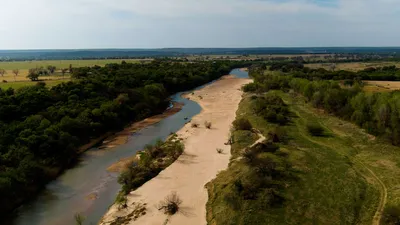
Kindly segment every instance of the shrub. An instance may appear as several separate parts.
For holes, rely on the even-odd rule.
[[[119,193],[117,196],[116,200],[114,201],[116,202],[118,206],[118,210],[127,208],[128,207],[127,202],[127,198],[124,194],[123,196],[123,193]]]
[[[216,149],[217,153],[222,154],[223,153],[223,149],[219,148]]]
[[[197,123],[192,122],[191,125],[192,128],[198,128],[199,126],[199,124]]]
[[[252,126],[249,120],[244,118],[238,118],[240,119],[236,119],[233,123],[234,129],[237,130],[251,130],[252,128]]]
[[[400,224],[400,206],[387,206],[384,211],[383,214],[381,224],[396,225]]]
[[[244,149],[244,150],[242,154],[243,159],[244,157],[245,162],[250,164],[251,163],[256,159],[257,155],[257,153],[251,148],[248,148]]]
[[[323,136],[324,134],[324,129],[321,125],[314,123],[311,123],[307,124],[307,129],[309,133],[313,136]]]
[[[158,210],[160,210],[164,211],[165,214],[172,215],[176,214],[179,210],[179,208],[182,203],[182,201],[175,191],[171,193],[171,194],[166,197],[165,198],[164,200],[159,203]]]
[[[212,123],[207,121],[206,120],[204,124],[207,129],[211,129],[212,125]]]
[[[85,217],[80,214],[81,213],[76,213],[74,216],[75,221],[76,225],[82,225],[85,220]]]
[[[287,134],[284,128],[278,127],[276,127],[272,129],[268,132],[268,139],[273,142],[284,142],[287,138]]]
[[[272,153],[276,152],[279,148],[279,146],[271,142],[262,142],[264,143],[259,143],[253,146],[252,149],[255,153],[272,152]]]

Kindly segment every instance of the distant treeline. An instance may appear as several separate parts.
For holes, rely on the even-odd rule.
[[[102,58],[107,59],[114,58],[118,59],[125,58],[152,57],[165,57],[193,55],[256,55],[277,54],[281,55],[306,54],[342,54],[373,55],[396,57],[396,53],[400,52],[400,47],[322,47],[314,48],[310,47],[290,48],[260,48],[175,48],[153,49],[91,49],[69,50],[0,50],[0,59],[5,60],[52,60],[75,59],[98,59]]]
[[[269,65],[269,71],[280,71],[286,73],[290,72],[293,77],[309,79],[310,80],[320,79],[325,80],[375,80],[396,81],[400,81],[400,69],[395,66],[371,67],[365,69],[357,72],[342,70],[333,70],[336,68],[332,67],[332,70],[327,70],[323,68],[313,69],[308,67],[300,62],[284,62],[280,63],[273,63]],[[268,65],[266,64],[260,68],[266,69]]]
[[[364,93],[360,87],[360,83],[356,82],[352,85],[345,88],[342,88],[337,81],[329,80],[313,80],[295,77],[299,77],[299,71],[287,72],[283,74],[265,74],[262,68],[253,68],[250,75],[254,78],[255,82],[244,87],[244,90],[248,92],[257,92],[262,93],[271,90],[293,91],[303,95],[311,103],[316,107],[324,109],[328,112],[347,120],[351,121],[363,128],[370,134],[387,138],[395,145],[400,145],[400,92],[396,91],[388,93]],[[370,70],[358,74],[380,74],[389,71],[398,73],[398,69],[391,67],[386,69]],[[301,73],[308,75],[312,74],[313,78],[321,78],[328,79],[332,77],[321,76],[324,73]],[[339,79],[339,74],[338,77],[333,77]]]
[[[108,132],[121,129],[127,124],[161,112],[169,106],[169,96],[176,92],[188,90],[211,81],[229,73],[232,68],[244,66],[242,62],[220,62],[186,63],[154,62],[146,64],[111,64],[101,67],[74,68],[72,72],[75,81],[61,84],[49,89],[42,82],[34,86],[22,88],[16,91],[12,89],[0,90],[0,203],[0,214],[4,214],[13,209],[36,192],[77,158],[79,146],[87,143],[92,139]]]

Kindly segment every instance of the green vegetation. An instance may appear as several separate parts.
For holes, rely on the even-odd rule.
[[[233,159],[228,170],[220,173],[215,180],[208,184],[210,198],[207,206],[208,212],[208,222],[212,224],[335,224],[351,224],[355,223],[364,224],[372,220],[379,198],[377,187],[369,184],[364,176],[371,179],[368,173],[349,158],[357,152],[347,136],[319,137],[308,135],[307,130],[307,124],[311,121],[322,124],[325,118],[316,118],[308,105],[300,106],[290,104],[290,109],[295,116],[291,117],[289,124],[279,128],[284,129],[290,140],[288,143],[283,142],[273,143],[273,139],[268,138],[268,142],[256,145],[248,151],[241,155],[243,144],[236,143],[239,139],[235,139],[235,143],[232,148]],[[255,101],[248,97],[241,102],[238,114],[249,119],[255,129],[260,129],[265,136],[273,137],[274,133],[285,133],[276,129],[276,125],[268,121],[253,112],[252,107]],[[277,167],[279,176],[274,177],[270,175],[263,178],[258,173]],[[354,144],[366,146],[367,135],[361,132],[357,138],[363,138],[354,142]],[[262,192],[257,191],[259,182],[270,184],[273,188],[262,188]],[[237,187],[255,194],[255,196],[245,192],[240,195],[235,191]],[[255,155],[263,161],[253,161],[254,152],[262,152],[261,155]],[[284,95],[286,101],[291,99],[288,95]],[[254,179],[249,175],[257,173]],[[239,156],[245,158],[238,161]],[[243,196],[236,198],[231,196]],[[242,179],[239,184],[238,179]]]
[[[75,68],[76,67],[84,67],[89,66],[89,67],[97,65],[100,66],[104,66],[108,64],[119,63],[123,61],[130,63],[138,63],[141,61],[138,59],[99,59],[95,60],[49,60],[27,61],[6,61],[0,62],[0,68],[7,70],[15,70],[13,69],[26,70],[33,68],[46,67],[50,65],[54,66],[57,68],[69,68],[70,65]]]
[[[39,82],[24,81],[26,82],[14,82],[0,83],[0,88],[4,90],[11,88],[15,90],[17,90],[24,87],[27,87],[36,85]],[[39,81],[46,84],[47,85],[45,86],[50,88],[59,84],[70,81],[69,79],[65,79],[61,80],[57,80]]]
[[[294,77],[292,69],[282,72],[270,71],[266,72],[262,69],[253,68],[252,75],[256,82],[243,88],[250,93],[242,101],[237,112],[238,120],[248,119],[254,129],[259,130],[268,140],[250,147],[255,140],[250,131],[243,131],[236,128],[233,132],[232,158],[229,168],[218,175],[216,179],[207,185],[210,197],[207,206],[207,220],[209,224],[347,224],[382,224],[397,224],[399,220],[400,193],[398,189],[400,182],[397,178],[400,174],[400,148],[391,144],[397,144],[393,136],[398,116],[397,93],[364,94],[356,81],[351,87],[341,88],[337,82],[324,80],[314,81]],[[279,123],[274,116],[267,116],[270,110],[286,118],[285,123]],[[364,130],[338,117],[354,122],[366,129]],[[378,134],[377,138],[370,135],[365,132]],[[272,176],[278,168],[279,176]],[[236,138],[239,134],[248,138]],[[252,179],[252,174],[256,174],[257,179]],[[260,173],[268,174],[265,178]]]
[[[400,207],[398,206],[387,206],[384,211],[384,213],[382,217],[382,222],[380,223],[390,225],[395,225],[400,224]]]
[[[11,88],[5,89],[0,89],[0,201],[8,203],[0,205],[0,213],[5,213],[13,209],[30,197],[65,168],[75,161],[80,152],[79,147],[108,132],[119,130],[130,123],[164,111],[169,106],[169,96],[176,92],[190,89],[218,78],[226,74],[234,67],[241,66],[242,62],[228,62],[224,61],[186,64],[169,62],[156,61],[145,64],[132,64],[125,62],[118,64],[109,64],[103,67],[96,66],[92,67],[74,68],[72,72],[73,82],[65,82],[48,89],[44,83],[15,90]],[[41,73],[36,70],[31,72]]]
[[[146,145],[145,150],[139,153],[139,161],[129,166],[124,172],[119,175],[118,182],[122,185],[122,189],[119,195],[125,195],[129,194],[133,190],[139,187],[146,182],[159,174],[163,170],[173,163],[184,151],[184,146],[177,137],[174,133],[166,142],[159,141],[154,145]],[[117,199],[117,200],[121,198],[120,196]]]
[[[235,130],[246,130],[250,131],[252,128],[252,126],[249,120],[244,118],[239,118],[237,119],[233,122],[233,126]]]
[[[312,123],[308,123],[307,125],[307,129],[309,133],[313,136],[324,136],[324,129],[320,124]]]

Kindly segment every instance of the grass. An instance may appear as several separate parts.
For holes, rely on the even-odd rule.
[[[141,61],[138,59],[111,59],[103,60],[54,60],[32,61],[22,61],[0,62],[0,68],[6,70],[6,74],[0,77],[0,88],[5,89],[11,88],[18,89],[25,86],[31,86],[36,84],[36,82],[32,82],[26,77],[30,68],[42,67],[46,67],[49,65],[56,66],[57,70],[53,75],[46,76],[42,76],[39,78],[46,83],[49,88],[56,85],[70,80],[70,76],[68,72],[63,76],[60,69],[65,68],[69,68],[69,66],[76,67],[92,66],[96,65],[101,66],[112,63],[121,63],[123,60],[129,63],[137,63]],[[18,76],[14,76],[12,70],[16,69],[20,70]],[[8,82],[1,82],[6,81]]]
[[[31,68],[42,67],[40,66],[47,67],[48,65],[57,66],[55,67],[59,69],[62,68],[69,68],[69,65],[72,65],[74,67],[81,67],[98,65],[99,66],[103,66],[107,64],[114,63],[121,63],[123,60],[127,62],[132,63],[140,62],[140,60],[138,59],[99,59],[97,60],[50,60],[28,61],[18,61],[4,62],[0,62],[0,68],[7,70],[19,69],[22,70],[27,70]]]
[[[364,81],[366,84],[363,89],[366,92],[390,92],[396,90],[400,90],[400,82],[396,81]]]
[[[54,79],[58,79],[62,77],[62,74],[60,70],[64,68],[68,69],[71,64],[73,68],[74,67],[78,67],[93,66],[97,65],[100,66],[104,66],[111,63],[121,63],[123,60],[129,63],[138,63],[142,61],[138,59],[100,59],[98,60],[50,60],[28,61],[18,61],[4,62],[0,62],[0,68],[6,70],[6,74],[2,77],[0,77],[0,81],[5,80],[9,82],[20,81],[26,81],[30,80],[26,77],[28,74],[29,69],[33,68],[42,67],[46,67],[50,65],[55,66],[57,69],[55,74],[51,76],[45,76],[40,79],[46,79],[50,80]],[[18,68],[19,72],[18,76],[14,77],[13,70]],[[65,76],[66,78],[70,75],[66,72]]]
[[[280,144],[280,151],[288,154],[290,162],[296,170],[297,180],[286,180],[286,189],[282,192],[286,200],[283,206],[263,208],[263,198],[250,201],[231,202],[227,197],[233,185],[234,179],[248,173],[248,168],[243,163],[232,160],[229,169],[220,173],[217,178],[207,185],[210,197],[207,206],[207,219],[209,224],[217,225],[244,224],[371,224],[381,199],[381,187],[369,170],[371,170],[387,188],[387,205],[400,205],[400,179],[400,148],[391,145],[384,140],[372,137],[351,123],[344,121],[320,111],[305,103],[302,97],[291,97],[287,94],[279,92],[289,106],[291,111],[294,115],[290,124],[284,127],[288,134],[290,140],[285,144]],[[255,115],[250,110],[250,99],[246,98],[241,102],[237,115],[243,116],[250,120],[253,126],[261,131],[266,136],[273,125]],[[307,131],[307,125],[311,122],[320,124],[328,135],[324,136],[311,136]],[[250,143],[249,139],[245,140],[235,139],[242,143],[235,143],[232,147],[233,159],[237,158],[239,150]],[[236,204],[240,209],[231,206]]]
[[[369,67],[377,67],[390,66],[394,65],[398,67],[400,67],[400,63],[398,62],[378,62],[372,63],[354,62],[351,62],[347,63],[337,63],[336,66],[336,70],[342,70],[357,71],[365,69]],[[314,68],[323,68],[330,71],[332,63],[313,63],[312,64],[308,64],[304,65],[307,67]]]
[[[16,90],[21,88],[23,87],[36,85],[37,83],[38,82],[28,81],[22,81],[18,82],[14,82],[0,83],[0,88],[4,90],[10,88],[12,88]],[[70,79],[66,79],[62,80],[48,80],[43,82],[45,82],[47,87],[52,87],[57,85],[61,83],[70,81]]]

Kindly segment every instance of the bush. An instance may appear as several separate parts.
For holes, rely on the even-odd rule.
[[[252,126],[249,120],[244,118],[238,118],[240,119],[236,119],[233,123],[234,129],[237,130],[251,130],[252,128]]]
[[[212,123],[207,121],[206,120],[204,124],[207,129],[211,129],[212,125]]]
[[[268,132],[268,139],[273,142],[284,142],[287,138],[287,134],[284,128],[278,127],[276,127],[274,128]]]
[[[197,123],[192,122],[191,125],[192,128],[198,128],[199,126],[199,124]]]
[[[384,211],[383,214],[381,224],[396,225],[400,224],[400,207],[398,206],[387,206]]]
[[[116,200],[114,201],[116,202],[118,206],[118,210],[127,208],[128,207],[127,202],[127,198],[124,194],[123,196],[123,193],[119,193],[117,196]]]
[[[262,142],[264,143],[259,143],[253,146],[251,149],[256,153],[270,152],[272,153],[276,152],[279,148],[279,146],[271,142]]]
[[[216,149],[217,153],[222,154],[223,153],[223,149],[219,148]]]
[[[74,218],[76,225],[82,225],[85,220],[85,217],[80,214],[81,213],[76,213],[74,216]]]
[[[176,192],[172,192],[171,194],[166,197],[165,198],[164,200],[159,203],[158,209],[164,211],[165,214],[172,215],[176,214],[179,210],[180,205],[182,204],[182,200],[179,197]]]
[[[324,129],[321,125],[314,123],[310,123],[308,124],[307,125],[307,129],[309,133],[313,136],[324,136]]]

